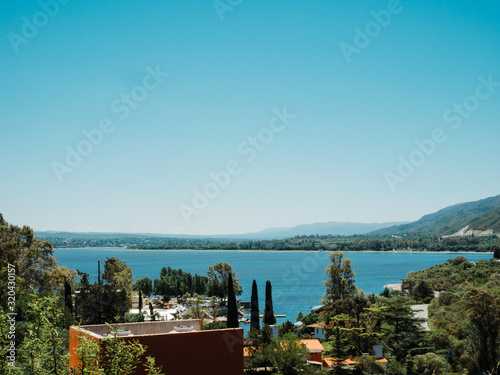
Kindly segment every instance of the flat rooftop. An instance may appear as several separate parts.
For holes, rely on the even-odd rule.
[[[132,336],[161,335],[171,333],[180,333],[184,331],[201,331],[201,321],[197,319],[184,319],[186,320],[163,321],[112,324],[112,326],[118,330],[119,336],[124,336],[128,337]],[[100,324],[96,325],[85,325],[73,328],[86,331],[91,335],[99,339],[111,333],[109,327],[104,324]]]

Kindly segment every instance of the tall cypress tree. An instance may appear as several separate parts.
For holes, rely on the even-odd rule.
[[[138,303],[139,313],[142,313],[143,302],[142,295],[141,291],[139,289]]]
[[[68,279],[64,278],[64,289],[65,301],[65,305],[69,310],[72,314],[73,313],[72,294],[71,286],[67,280]]]
[[[500,259],[500,246],[496,246],[494,250],[494,258],[499,259]]]
[[[250,329],[251,330],[260,330],[259,308],[258,297],[258,293],[256,280],[254,278],[252,286],[251,300]]]
[[[263,324],[272,325],[276,323],[276,318],[274,315],[272,297],[272,288],[271,283],[268,279],[266,282],[265,299],[265,305],[263,321],[265,323]]]
[[[238,313],[236,299],[234,291],[232,275],[230,273],[228,280],[228,307],[227,324],[227,328],[239,328]]]

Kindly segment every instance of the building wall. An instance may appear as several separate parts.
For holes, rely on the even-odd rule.
[[[314,337],[318,339],[325,339],[325,331],[323,329],[319,328],[314,328]]]
[[[322,362],[322,353],[309,353],[309,357],[308,360],[311,361]]]
[[[148,346],[146,356],[152,356],[156,358],[156,364],[162,366],[163,372],[169,375],[195,375],[199,374],[208,375],[244,375],[243,350],[243,328],[233,329],[161,334],[123,337],[124,340],[137,340],[142,344]],[[76,366],[75,350],[78,343],[76,327],[70,327],[70,366]],[[138,368],[136,374],[141,375],[146,374],[142,368]]]

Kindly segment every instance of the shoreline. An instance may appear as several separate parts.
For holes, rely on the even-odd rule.
[[[53,248],[53,250],[74,250],[78,249],[87,250],[97,249],[101,250],[122,251],[179,251],[202,252],[252,252],[275,253],[330,253],[335,251],[331,250],[332,251],[325,250],[321,251],[315,250],[246,250],[224,249],[131,249],[124,247],[75,247],[73,248]],[[493,252],[464,251],[460,252],[446,251],[423,251],[403,250],[391,251],[393,250],[385,251],[363,250],[349,250],[342,253],[376,253],[387,254],[391,253],[396,254],[400,253],[403,254],[447,254],[493,254]]]

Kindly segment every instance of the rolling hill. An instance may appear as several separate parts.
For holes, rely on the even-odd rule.
[[[405,234],[440,235],[450,235],[458,231],[467,226],[475,230],[483,230],[492,229],[496,233],[500,233],[500,195],[476,201],[458,204],[446,207],[434,213],[426,215],[414,222],[382,229],[371,232],[370,235],[385,235],[389,234],[400,235]]]

